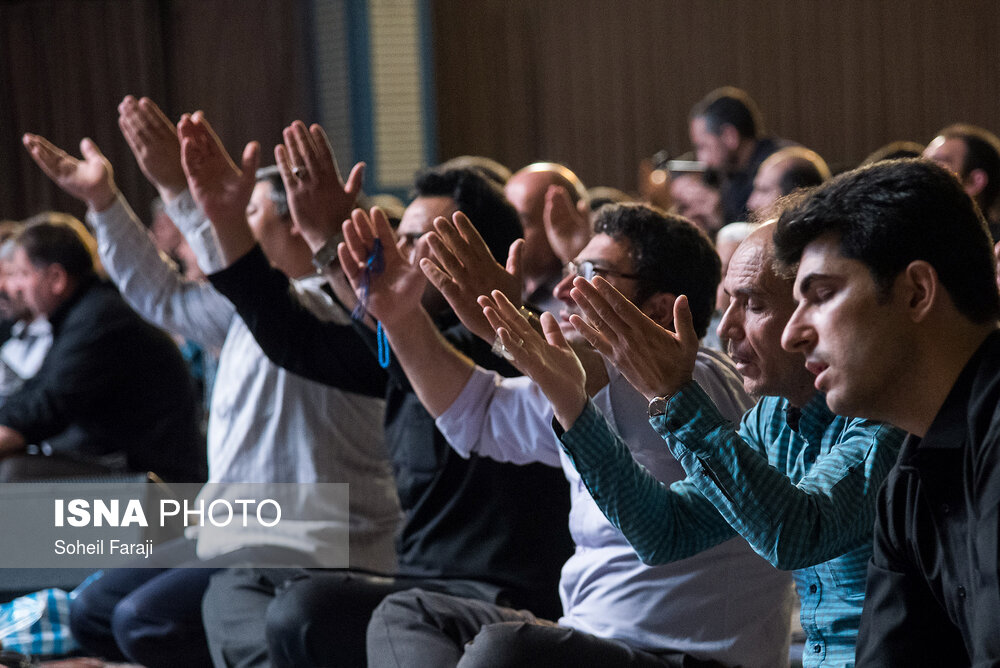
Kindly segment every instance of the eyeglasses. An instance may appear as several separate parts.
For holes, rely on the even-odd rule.
[[[625,273],[610,269],[597,266],[591,261],[579,261],[581,262],[570,261],[563,267],[563,276],[578,276],[582,277],[586,280],[590,281],[596,276],[615,276],[621,278],[640,280],[643,278],[641,275]]]

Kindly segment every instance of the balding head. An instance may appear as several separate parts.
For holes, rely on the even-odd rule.
[[[748,207],[758,219],[768,217],[775,202],[798,189],[818,186],[830,177],[830,171],[825,161],[815,151],[799,146],[792,146],[779,150],[767,158],[760,166],[754,180],[754,188],[748,200]]]
[[[751,233],[733,254],[724,281],[725,290],[731,299],[718,328],[718,336],[728,342],[727,348],[743,378],[746,391],[756,396],[769,395],[783,396],[796,405],[802,405],[813,393],[811,374],[805,369],[803,355],[786,351],[781,346],[782,333],[796,306],[792,293],[792,280],[776,271],[773,237],[774,224],[765,224]]]
[[[550,186],[557,185],[565,188],[574,203],[586,196],[586,190],[577,176],[565,166],[554,163],[533,163],[513,174],[504,188],[505,195],[519,213],[524,230],[525,246],[523,252],[523,268],[526,279],[542,279],[546,276],[560,272],[561,263],[552,250],[547,239],[544,226],[544,213],[546,192]]]

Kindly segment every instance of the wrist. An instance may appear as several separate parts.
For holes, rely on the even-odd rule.
[[[586,406],[587,400],[585,392],[581,392],[573,397],[565,400],[561,400],[557,403],[553,403],[553,414],[560,426],[565,431],[569,431],[582,414]]]
[[[118,191],[116,187],[112,186],[107,190],[96,194],[92,197],[88,198],[87,204],[90,209],[98,213],[105,211],[114,204],[118,197]]]
[[[322,273],[326,271],[328,267],[338,259],[337,250],[338,245],[343,239],[343,233],[335,233],[330,236],[314,247],[307,239],[307,244],[313,252],[312,263],[318,273]]]
[[[186,181],[182,184],[170,186],[166,185],[157,185],[156,188],[159,196],[164,203],[168,203],[174,200],[182,194],[187,188]]]

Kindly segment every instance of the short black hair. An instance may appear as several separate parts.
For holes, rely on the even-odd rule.
[[[785,210],[780,216],[774,236],[777,260],[787,270],[798,263],[806,246],[824,235],[835,235],[839,240],[840,252],[844,257],[860,261],[867,266],[882,296],[887,296],[897,276],[914,260],[923,260],[931,265],[959,311],[972,322],[983,323],[1000,318],[1000,304],[995,277],[996,269],[989,233],[982,213],[949,171],[926,159],[903,159],[880,162],[839,175]]]
[[[31,264],[40,269],[56,264],[61,265],[68,275],[77,279],[83,279],[96,274],[93,259],[84,241],[73,226],[55,218],[55,220],[40,220],[26,224],[13,238],[18,247],[22,248]]]
[[[290,217],[290,211],[284,183],[281,177],[279,167],[275,165],[260,168],[256,171],[255,176],[256,182],[265,181],[271,184],[272,188],[269,197],[274,204],[277,215],[284,219]]]
[[[594,227],[595,233],[603,233],[618,241],[627,241],[635,273],[641,277],[635,301],[638,305],[656,293],[665,292],[688,297],[695,330],[699,339],[705,336],[714,308],[717,288],[721,278],[721,261],[711,241],[704,231],[685,219],[645,204],[607,204],[597,212]]]
[[[480,234],[498,262],[505,264],[510,244],[524,235],[518,212],[506,198],[499,184],[483,175],[477,168],[439,168],[422,170],[416,176],[412,197],[444,196],[454,199],[460,211],[467,216]]]
[[[978,197],[985,214],[992,207],[1000,193],[1000,140],[992,133],[982,128],[967,124],[956,124],[943,129],[939,134],[947,139],[954,138],[961,140],[967,149],[962,167],[961,178],[967,176],[972,170],[979,169],[984,170],[988,182]]]
[[[743,90],[735,87],[727,86],[712,91],[692,108],[690,119],[703,118],[709,131],[714,135],[719,135],[723,125],[732,125],[738,132],[741,137],[754,139],[763,133],[763,125],[758,107],[751,97]]]

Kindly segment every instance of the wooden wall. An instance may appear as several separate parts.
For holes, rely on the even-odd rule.
[[[65,210],[82,217],[85,207],[62,193],[36,168],[19,141],[25,131],[40,133],[77,156],[80,138],[88,136],[95,140],[114,166],[118,184],[143,219],[147,217],[147,204],[156,193],[140,173],[117,126],[117,104],[127,94],[151,96],[174,121],[183,113],[203,109],[231,153],[238,156],[247,141],[259,138],[265,148],[264,161],[273,161],[269,151],[281,138],[281,129],[296,118],[312,118],[308,61],[310,46],[307,37],[307,4],[293,0],[21,0],[0,2],[0,218],[20,219],[45,209]]]
[[[901,3],[884,0],[512,0],[432,0],[440,158],[471,152],[489,155],[515,168],[537,159],[564,161],[578,171],[585,183],[634,189],[638,160],[666,147],[673,155],[689,150],[686,118],[692,104],[714,87],[730,84],[745,88],[758,101],[770,130],[814,148],[832,163],[855,163],[881,145],[898,138],[927,142],[938,128],[955,121],[973,122],[1000,133],[1000,4],[993,0],[907,0]]]

